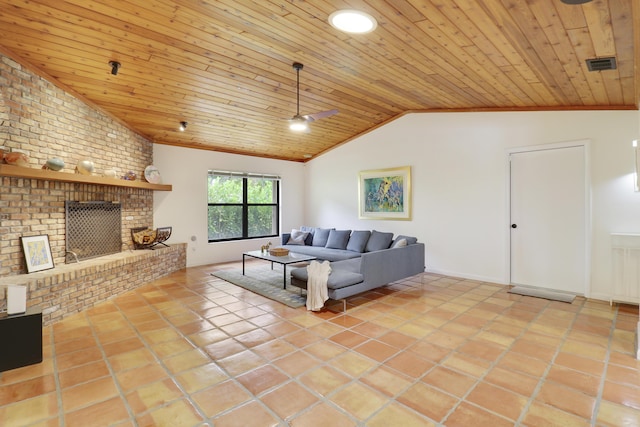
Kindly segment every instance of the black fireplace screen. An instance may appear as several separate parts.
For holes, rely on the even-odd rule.
[[[120,252],[122,247],[121,228],[121,203],[99,201],[95,202],[89,202],[65,201],[66,223],[66,262],[68,263]]]

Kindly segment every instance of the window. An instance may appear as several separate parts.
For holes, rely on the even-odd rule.
[[[215,171],[209,171],[208,176],[208,241],[213,242],[279,236],[279,177],[246,173]]]

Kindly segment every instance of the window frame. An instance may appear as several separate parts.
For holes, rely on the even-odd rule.
[[[209,225],[207,222],[207,237],[208,243],[214,243],[232,241],[252,240],[257,239],[273,237],[278,237],[280,233],[280,192],[281,177],[274,175],[260,174],[241,172],[231,172],[225,171],[209,170],[207,176],[207,219],[209,216],[209,208],[215,206],[234,207],[240,207],[242,210],[242,237],[236,237],[217,239],[209,239]],[[212,203],[208,201],[209,181],[209,176],[219,176],[242,179],[242,202],[238,203]],[[252,207],[259,207],[262,206],[269,206],[275,208],[275,217],[273,220],[275,224],[275,234],[271,234],[256,236],[249,236],[249,209]],[[250,203],[248,200],[248,183],[250,179],[259,179],[272,181],[275,185],[275,202],[269,203]]]

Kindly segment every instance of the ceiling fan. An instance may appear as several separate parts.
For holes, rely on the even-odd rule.
[[[317,120],[331,116],[338,113],[338,109],[334,109],[317,113],[304,115],[300,115],[300,92],[299,77],[300,71],[303,67],[303,63],[294,62],[292,67],[296,70],[297,76],[297,112],[289,121],[289,126],[290,130],[300,132],[309,130],[308,124]]]

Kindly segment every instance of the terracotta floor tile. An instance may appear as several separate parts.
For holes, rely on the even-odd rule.
[[[367,423],[367,427],[388,427],[392,426],[413,427],[435,427],[435,424],[433,423],[425,417],[413,411],[402,405],[396,403],[392,403],[384,408],[370,419]]]
[[[320,341],[320,342],[307,346],[305,349],[306,352],[323,361],[327,361],[332,359],[348,351],[345,348],[339,345],[332,342],[326,341]]]
[[[386,361],[385,365],[407,375],[412,378],[419,378],[434,366],[434,363],[419,356],[414,353],[408,352],[402,352]]]
[[[564,411],[586,419],[591,419],[594,414],[594,410],[596,405],[596,399],[581,392],[547,381],[542,386],[536,397],[537,400],[547,405],[555,407]]]
[[[273,362],[274,365],[278,367],[287,374],[292,377],[295,377],[319,365],[319,361],[310,355],[303,351],[297,351],[284,356],[278,360]]]
[[[513,422],[500,417],[463,401],[446,420],[445,425],[449,427],[489,426],[494,427],[513,427]]]
[[[389,333],[387,332],[389,331],[385,328],[370,322],[363,322],[352,328],[352,331],[364,336],[371,338],[376,338],[383,334]]]
[[[245,333],[235,334],[235,339],[246,347],[251,348],[269,341],[273,340],[274,336],[267,332],[261,329],[255,329]]]
[[[265,364],[266,360],[257,354],[249,350],[247,350],[217,361],[215,362],[233,376],[237,376],[241,374],[249,371]]]
[[[194,349],[187,351],[163,360],[164,363],[169,371],[175,374],[176,373],[182,372],[198,366],[202,366],[211,362],[210,358],[206,353],[199,349]]]
[[[156,360],[151,352],[147,348],[136,350],[125,353],[119,354],[109,358],[109,362],[115,372],[118,372],[139,367],[156,362]]]
[[[322,403],[315,406],[310,410],[293,419],[290,424],[293,427],[351,427],[357,425],[356,421],[348,415],[337,409],[332,405]]]
[[[150,412],[142,415],[137,419],[137,425],[143,426],[180,427],[188,427],[193,426],[202,421],[202,418],[191,404],[185,400],[180,400],[161,407]]]
[[[230,378],[216,363],[209,363],[181,373],[176,376],[176,380],[188,393],[192,393],[222,382],[227,380]]]
[[[279,420],[269,413],[263,406],[256,402],[251,402],[214,419],[215,426],[220,427],[241,427],[245,426],[264,427],[274,427],[280,424]]]
[[[636,426],[640,425],[640,411],[631,407],[620,405],[606,401],[602,401],[600,404],[598,413],[596,418],[598,425],[615,426]]]
[[[587,394],[590,396],[597,396],[598,389],[600,382],[600,378],[560,366],[552,366],[547,376],[547,380],[553,381],[566,386],[577,390]]]
[[[288,382],[267,393],[260,398],[267,405],[280,417],[284,420],[289,420],[294,416],[319,401],[314,395],[295,382]]]
[[[635,387],[640,387],[640,376],[637,371],[630,368],[623,367],[614,365],[610,365],[607,370],[606,375],[606,380],[612,382],[629,385]]]
[[[65,415],[65,419],[66,425],[73,426],[77,425],[88,426],[95,426],[114,425],[129,419],[129,414],[120,396],[111,398],[111,399],[88,406],[69,413]]]
[[[477,379],[441,366],[436,366],[421,379],[424,383],[461,398],[476,384]]]
[[[602,399],[638,410],[640,410],[640,388],[622,384],[605,381],[603,390]]]
[[[64,410],[69,412],[81,407],[97,403],[118,395],[118,391],[113,379],[110,376],[105,378],[99,379],[62,390],[61,396]]]
[[[25,381],[4,385],[0,387],[0,406],[18,402],[32,398],[41,395],[47,394],[56,390],[55,380],[53,375],[46,375],[46,376],[29,379]]]
[[[161,343],[178,340],[182,337],[180,333],[172,328],[164,328],[146,332],[142,334],[143,338],[147,344],[151,345],[155,345]]]
[[[330,337],[331,341],[341,345],[348,348],[352,348],[368,340],[369,338],[365,336],[355,333],[349,330],[347,330]]]
[[[369,417],[383,406],[386,401],[385,397],[376,391],[374,391],[359,383],[352,383],[335,393],[330,398],[336,406],[339,406],[359,420],[363,421]]]
[[[152,346],[152,350],[159,358],[163,359],[193,350],[194,346],[187,340],[182,338],[171,341],[165,342],[158,344]]]
[[[546,371],[548,367],[548,364],[542,360],[531,358],[516,352],[507,352],[498,362],[498,366],[504,369],[518,372],[536,377],[542,376]]]
[[[58,403],[56,393],[47,393],[28,400],[19,401],[14,404],[0,407],[0,425],[7,426],[24,426],[59,415],[58,414]]]
[[[488,370],[492,362],[460,353],[454,352],[442,363],[442,365],[479,378]]]
[[[329,361],[330,365],[353,377],[357,377],[377,364],[369,359],[352,352],[347,352]]]
[[[452,350],[442,347],[437,346],[427,341],[418,341],[416,344],[408,348],[409,351],[423,358],[431,361],[437,363],[441,362],[443,359],[453,352]]]
[[[85,382],[109,375],[110,372],[106,364],[103,360],[97,361],[59,372],[58,377],[61,388],[66,388]]]
[[[267,390],[277,386],[289,380],[289,377],[271,365],[265,365],[241,375],[237,377],[237,380],[246,387],[249,391],[255,395],[258,395]]]
[[[491,361],[497,360],[504,351],[504,348],[487,342],[479,341],[475,339],[472,339],[467,341],[458,347],[457,351],[473,357]]]
[[[95,347],[80,350],[64,354],[56,358],[56,365],[58,370],[62,371],[85,364],[98,361],[102,359],[102,354],[99,348]]]
[[[356,347],[354,350],[355,351],[374,360],[378,362],[382,362],[388,359],[400,351],[396,348],[389,345],[376,340],[370,340]]]
[[[310,389],[319,394],[325,396],[340,387],[349,382],[350,378],[337,370],[327,366],[322,366],[300,376],[299,381],[304,384]]]
[[[97,345],[96,341],[94,337],[90,335],[76,339],[61,342],[57,342],[54,344],[56,353],[59,359],[64,354],[70,353],[89,348],[93,348]]]
[[[145,385],[140,387],[126,395],[126,400],[135,414],[139,414],[153,409],[168,402],[181,399],[183,394],[173,381],[167,378],[161,381]]]
[[[520,395],[489,384],[481,383],[476,386],[466,398],[465,400],[483,408],[490,412],[498,414],[513,421],[516,421],[527,404],[528,399]]]
[[[510,349],[511,351],[515,352],[537,359],[541,360],[548,363],[552,360],[558,350],[554,347],[549,347],[536,343],[524,340],[517,340]]]
[[[158,381],[167,377],[168,373],[157,363],[151,363],[146,365],[122,372],[117,373],[116,377],[120,386],[125,392],[149,383]]]
[[[551,426],[574,427],[586,427],[591,426],[590,420],[578,417],[550,406],[537,402],[533,402],[530,406],[526,415],[523,421],[525,425],[530,426],[553,427]]]
[[[247,392],[244,388],[234,381],[230,380],[216,385],[194,394],[192,396],[193,401],[203,410],[207,417],[213,417],[224,411],[248,401],[252,398],[251,394]]]
[[[220,341],[204,346],[205,352],[214,360],[218,360],[243,351],[247,349],[244,345],[233,338],[229,338],[224,340]]]
[[[416,383],[397,398],[397,401],[428,417],[437,422],[441,422],[449,411],[457,405],[458,399],[454,398],[423,383]],[[430,402],[426,406],[425,402]]]
[[[525,374],[510,370],[504,369],[500,367],[494,367],[484,378],[484,380],[489,383],[496,385],[522,395],[529,398],[534,392],[539,381],[539,378],[530,376]]]
[[[412,384],[413,379],[385,366],[380,366],[380,367],[371,372],[364,375],[360,380],[360,381],[390,397],[394,397],[403,391]]]

